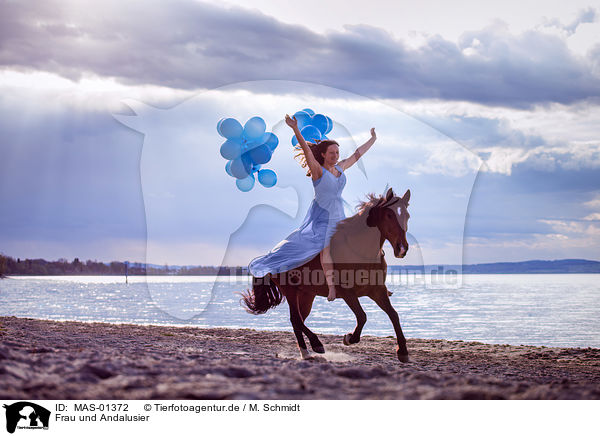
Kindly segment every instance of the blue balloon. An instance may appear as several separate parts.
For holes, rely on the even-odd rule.
[[[328,121],[326,116],[321,114],[317,114],[313,116],[311,121],[311,125],[315,126],[320,132],[321,134],[325,134],[327,130],[328,126]]]
[[[256,116],[249,119],[246,123],[243,130],[244,137],[250,140],[254,140],[259,138],[265,133],[266,125],[265,121],[260,117]]]
[[[331,131],[333,127],[333,122],[331,118],[322,114],[315,114],[313,110],[306,108],[294,114],[298,122],[298,126],[304,137],[308,141],[314,142],[317,140],[322,140],[327,139],[325,135]],[[298,142],[294,135],[291,140],[293,146],[297,147]],[[314,133],[316,129],[320,133],[318,134]],[[310,130],[309,127],[313,127]]]
[[[298,128],[301,130],[306,126],[310,124],[311,115],[305,111],[299,111],[294,114],[294,118],[296,119],[298,124]]]
[[[240,143],[230,139],[229,139],[223,143],[220,149],[221,156],[229,160],[234,159],[238,157],[242,154],[242,146]]]
[[[273,133],[269,133],[269,137],[264,143],[271,151],[272,152],[275,150],[279,143],[278,137],[274,134]]]
[[[264,144],[271,139],[272,135],[273,136],[277,137],[271,132],[265,132],[262,136],[255,141],[256,143],[260,145]]]
[[[301,133],[305,140],[312,142],[315,142],[316,140],[320,140],[322,136],[321,133],[315,126],[310,125],[305,127],[301,130]]]
[[[243,128],[239,122],[233,118],[226,118],[220,120],[217,125],[217,130],[220,135],[228,139],[233,139],[241,137],[243,132]]]
[[[331,118],[327,116],[326,117],[326,118],[328,122],[328,126],[325,132],[325,134],[327,134],[332,130],[333,126],[333,122]]]
[[[231,171],[231,167],[232,161],[228,161],[225,166],[225,171],[226,169],[227,174],[233,177],[234,177],[232,172]]]
[[[258,138],[252,140],[248,140],[246,143],[246,151],[250,150],[259,146],[266,143],[270,138],[273,134],[270,132],[266,132]]]
[[[236,180],[236,185],[239,190],[243,192],[247,192],[251,190],[255,184],[255,180],[254,175],[251,174],[245,178]]]
[[[233,160],[230,167],[231,173],[238,179],[243,179],[247,177],[251,172],[252,164],[249,159],[245,157],[245,153],[243,155]]]
[[[244,153],[243,153],[241,157],[244,162],[244,163],[247,167],[251,169],[253,164],[252,160],[250,157],[248,152]]]
[[[270,170],[263,170],[262,165],[270,160],[279,143],[278,137],[273,132],[266,132],[266,122],[260,117],[256,116],[249,119],[243,127],[235,118],[223,118],[217,122],[217,130],[219,134],[228,139],[220,146],[220,154],[227,160],[225,170],[227,174],[237,179],[236,186],[240,191],[247,192],[252,189],[260,172],[264,172],[262,177],[264,186],[270,187],[276,183],[276,177],[274,172]],[[305,118],[310,119],[309,114],[304,113]]]
[[[258,180],[261,185],[268,188],[272,187],[276,184],[277,180],[277,177],[275,172],[271,170],[267,169],[263,169],[265,170],[260,170],[258,173]]]
[[[272,153],[267,145],[263,144],[251,150],[246,153],[250,158],[253,164],[262,164],[266,163],[271,159]]]

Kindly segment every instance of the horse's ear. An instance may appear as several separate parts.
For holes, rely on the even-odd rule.
[[[377,207],[372,207],[369,211],[366,222],[368,227],[374,227],[377,225],[377,221],[379,208]]]
[[[402,198],[402,201],[406,204],[404,205],[408,206],[411,194],[410,189],[408,189]]]
[[[388,201],[392,199],[394,195],[392,188],[389,188],[386,194],[386,201]]]

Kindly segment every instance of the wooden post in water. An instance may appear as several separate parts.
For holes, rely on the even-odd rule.
[[[127,261],[125,261],[125,272],[126,280],[126,284],[128,284],[128,266],[129,262]]]

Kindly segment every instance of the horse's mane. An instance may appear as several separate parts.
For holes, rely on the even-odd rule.
[[[383,201],[383,195],[379,195],[372,193],[367,193],[366,196],[366,200],[360,201],[359,202],[355,209],[357,213],[338,222],[336,228],[336,233],[341,232],[347,231],[355,226],[358,222],[364,215],[364,213],[369,211],[373,207]]]
[[[373,193],[369,193],[366,195],[367,199],[368,200],[360,201],[359,203],[356,207],[356,210],[358,214],[362,214],[365,210],[369,210],[372,207],[379,203],[383,200],[383,195],[377,195]]]

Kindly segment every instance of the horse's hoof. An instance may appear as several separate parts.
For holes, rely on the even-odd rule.
[[[351,340],[352,335],[353,334],[349,333],[345,335],[344,334],[343,340],[343,344],[347,346],[351,345],[350,338]]]
[[[398,359],[402,362],[404,363],[408,363],[410,361],[409,356],[408,354],[398,354]]]
[[[320,345],[321,346],[313,346],[312,348],[315,353],[324,354],[325,352],[324,346]]]

